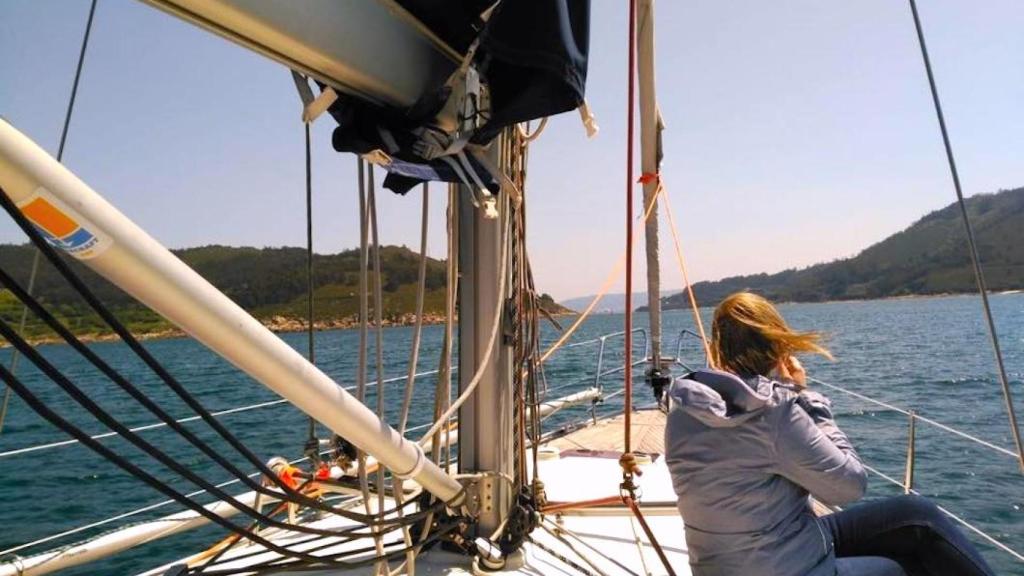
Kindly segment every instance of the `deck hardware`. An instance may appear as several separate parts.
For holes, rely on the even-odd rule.
[[[463,485],[463,491],[465,495],[462,504],[466,514],[471,517],[478,518],[482,511],[480,483],[482,479],[477,475],[468,475],[458,478],[459,482]]]
[[[915,459],[916,429],[916,416],[914,410],[910,410],[908,424],[908,441],[907,454],[903,486],[905,494],[911,494],[913,490]]]
[[[481,507],[481,512],[492,512],[494,507],[495,485],[495,481],[493,476],[486,476],[481,479],[479,494],[479,498]]]

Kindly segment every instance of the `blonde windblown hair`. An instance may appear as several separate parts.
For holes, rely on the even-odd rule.
[[[763,375],[768,376],[792,355],[802,352],[816,353],[831,359],[831,353],[820,344],[821,336],[818,332],[799,332],[791,329],[776,309],[767,299],[749,292],[740,292],[731,295],[721,302],[715,310],[713,319],[711,351],[713,364],[719,368],[744,376]]]

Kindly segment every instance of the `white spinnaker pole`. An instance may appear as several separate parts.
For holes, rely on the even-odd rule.
[[[397,475],[411,478],[445,502],[453,500],[460,492],[461,485],[425,458],[421,448],[378,419],[375,414],[155,240],[24,135],[0,119],[0,187],[32,222],[61,239],[65,251],[182,329],[221,356],[387,466]]]
[[[636,45],[638,66],[641,154],[641,167],[644,178],[643,192],[644,206],[649,206],[652,198],[658,193],[658,177],[662,153],[661,148],[661,119],[657,104],[655,84],[654,39],[654,0],[639,0],[637,10],[637,26]],[[651,368],[661,368],[661,344],[662,340],[661,319],[660,280],[657,203],[655,203],[645,225],[645,236],[647,284],[651,350]]]

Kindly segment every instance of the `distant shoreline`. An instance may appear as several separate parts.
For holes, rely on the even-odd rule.
[[[826,304],[943,298],[976,296],[975,292],[959,292],[935,294],[914,294],[876,298],[856,298],[837,300],[809,301],[782,301],[777,304]],[[304,319],[275,316],[268,319],[260,320],[262,324],[276,334],[304,333],[307,329]],[[356,318],[344,318],[314,322],[314,328],[316,332],[336,330],[350,330],[360,327]],[[154,331],[133,333],[136,338],[141,341],[187,338],[185,331],[175,328]],[[100,334],[93,333],[75,335],[80,341],[90,343],[119,341],[118,335],[112,333]],[[383,319],[383,327],[406,327],[415,325],[415,315],[410,313],[395,319]],[[64,340],[55,335],[39,338],[28,338],[29,343],[33,345],[64,344]],[[444,324],[444,318],[441,314],[427,313],[424,317],[424,326]],[[989,296],[1024,294],[1024,288],[989,292]],[[578,316],[580,312],[574,311],[551,313],[554,317]],[[591,315],[608,315],[623,314],[625,311],[594,311]],[[663,312],[688,310],[688,308],[662,308]],[[0,349],[5,349],[11,346],[8,342],[1,342]],[[637,308],[633,312],[647,312],[647,306]],[[710,309],[715,305],[701,305],[701,309]]]
[[[302,333],[307,331],[307,325],[303,319],[275,316],[259,322],[276,334]],[[179,328],[168,328],[162,330],[143,332],[132,332],[136,339],[141,341],[189,338],[188,334]],[[318,321],[314,322],[314,332],[357,329],[359,325],[358,319],[344,318]],[[77,339],[85,343],[116,342],[119,338],[115,333],[88,333],[75,335]],[[416,321],[415,315],[410,313],[395,319],[383,319],[382,327],[406,327],[415,325]],[[31,345],[65,344],[64,340],[57,335],[27,339]],[[441,314],[424,313],[423,326],[444,324],[445,319]],[[555,317],[579,315],[574,311],[566,312],[550,313]],[[10,348],[10,342],[0,342],[0,349]]]
[[[908,300],[976,296],[978,292],[947,292],[945,293],[923,294],[911,294],[873,298],[857,298],[822,300],[782,300],[774,303],[779,305],[798,304],[824,304],[902,300]],[[988,296],[1023,294],[1024,289],[1013,289],[1011,290],[989,291]],[[661,311],[689,310],[689,307],[675,307],[667,308],[663,307]],[[608,311],[600,311],[593,314],[621,314],[625,311],[612,312]],[[648,311],[647,305],[634,309],[634,313]],[[698,308],[714,308],[715,304],[702,304]]]

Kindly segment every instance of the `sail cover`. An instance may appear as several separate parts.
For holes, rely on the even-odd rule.
[[[588,61],[590,0],[504,0],[497,5],[485,23],[481,15],[494,2],[477,0],[397,0],[400,4],[454,50],[464,55],[478,39],[473,64],[488,88],[490,107],[485,122],[472,134],[472,144],[487,144],[506,126],[575,109],[583,102]],[[383,165],[390,172],[384,187],[403,194],[423,180],[465,182],[467,168],[476,172],[479,180],[494,193],[498,189],[497,181],[470,157],[464,157],[458,165],[447,159],[423,153],[424,126],[431,123],[445,104],[452,90],[447,78],[439,78],[435,90],[421,96],[420,101],[408,110],[389,109],[349,97],[341,97],[329,110],[339,124],[332,141],[337,151],[365,154],[378,150],[385,151],[391,160]]]
[[[475,141],[487,141],[507,125],[552,115],[575,109],[582,103],[585,89],[589,44],[589,0],[507,0],[500,4],[491,18],[481,42],[480,68],[490,86],[492,114],[490,120],[476,136]]]
[[[482,34],[476,61],[490,88],[492,116],[474,140],[482,143],[490,140],[504,127],[513,123],[536,119],[575,109],[582,103],[585,91],[589,46],[590,0],[504,0],[499,3],[484,26],[479,14],[494,4],[494,0],[398,0],[400,4],[458,52],[465,53],[478,35]]]

